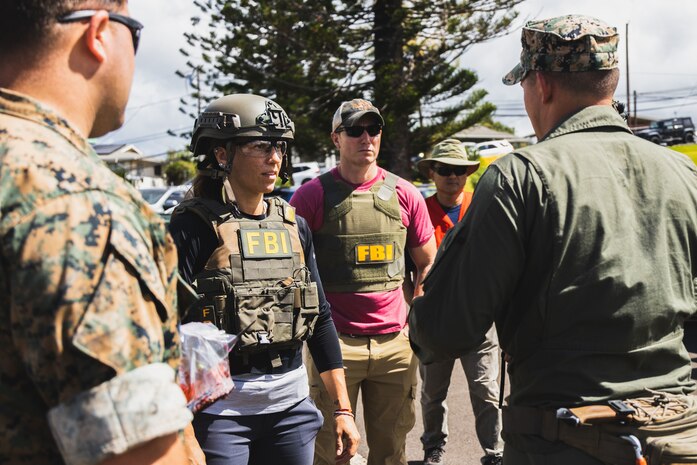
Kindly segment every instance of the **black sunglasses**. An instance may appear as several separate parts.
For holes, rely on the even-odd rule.
[[[136,53],[139,45],[141,31],[144,26],[138,21],[130,17],[116,13],[108,12],[108,16],[110,20],[121,24],[125,26],[130,30],[132,37],[134,49],[134,54]],[[67,23],[76,22],[90,18],[102,10],[79,10],[68,13],[57,18],[58,23]]]
[[[467,173],[468,167],[466,166],[438,165],[440,166],[433,168],[435,172],[441,176],[445,177],[450,176],[453,172],[457,176],[461,176]]]
[[[354,138],[361,137],[365,130],[371,137],[375,137],[380,133],[382,129],[382,125],[372,125],[368,126],[354,126],[342,127],[338,128],[334,131],[338,133],[344,131],[350,137]]]

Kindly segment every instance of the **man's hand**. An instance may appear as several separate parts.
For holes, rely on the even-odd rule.
[[[360,435],[355,424],[354,417],[350,415],[334,415],[336,439],[336,465],[347,464],[357,452],[358,447],[360,440]]]

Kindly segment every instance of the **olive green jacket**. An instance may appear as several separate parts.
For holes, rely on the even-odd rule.
[[[509,367],[511,382],[509,404],[545,407],[569,406],[635,396],[648,388],[683,394],[694,390],[688,353],[683,344],[683,323],[695,310],[695,278],[697,274],[697,168],[683,155],[633,136],[621,117],[610,106],[594,106],[571,115],[539,143],[496,160],[481,177],[468,213],[444,240],[424,287],[426,295],[414,301],[409,320],[411,341],[418,356],[425,362],[463,355],[482,342],[487,329],[495,321],[502,349],[512,357]]]

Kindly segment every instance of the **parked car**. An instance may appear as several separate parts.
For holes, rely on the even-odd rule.
[[[634,132],[635,135],[655,143],[670,145],[680,143],[693,143],[697,142],[695,135],[695,128],[691,117],[679,117],[651,122],[648,128],[641,129]]]
[[[424,198],[426,198],[432,196],[436,191],[435,184],[432,182],[426,183],[422,183],[414,182],[415,187],[416,187]]]
[[[474,148],[481,158],[490,158],[499,157],[514,151],[514,147],[507,140],[503,139],[501,140],[495,140],[487,141],[475,144]]]
[[[320,175],[322,171],[320,166],[318,162],[300,162],[298,163],[294,163],[292,167],[292,177],[294,185],[301,185],[307,182]]]
[[[280,197],[287,202],[289,202],[291,197],[298,188],[298,184],[293,186],[276,187],[271,193],[264,195],[267,197],[277,196]]]
[[[173,186],[157,188],[143,188],[139,190],[144,199],[148,202],[157,213],[163,213],[167,210],[169,210],[176,206],[184,199],[186,192],[190,189],[191,185],[182,185],[178,186]]]

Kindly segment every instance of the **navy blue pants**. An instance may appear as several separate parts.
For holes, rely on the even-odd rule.
[[[196,414],[192,423],[194,428],[196,437],[205,454],[207,465],[311,465],[313,461],[315,438],[323,422],[322,416],[311,400],[307,398],[285,411],[271,414],[243,416],[223,416],[200,413]]]

